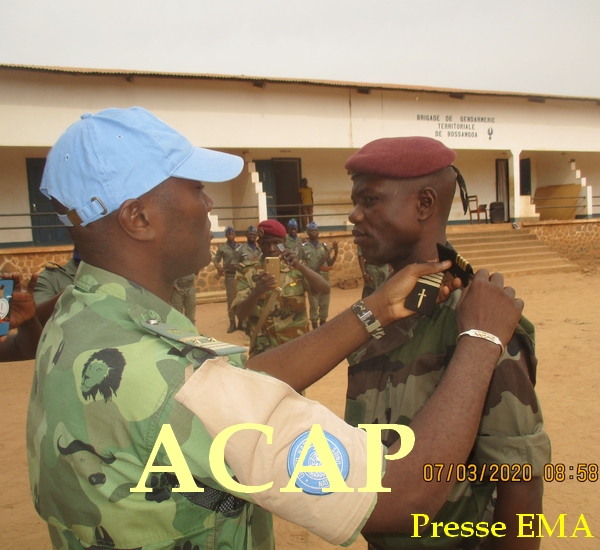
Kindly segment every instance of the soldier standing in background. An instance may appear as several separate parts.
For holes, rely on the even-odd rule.
[[[234,259],[236,251],[243,246],[235,242],[236,235],[235,230],[232,226],[228,226],[225,231],[227,241],[219,247],[213,260],[213,264],[217,270],[219,277],[224,275],[227,301],[228,314],[230,325],[227,332],[232,334],[236,329],[235,312],[232,308],[232,303],[235,296],[235,281],[236,269]]]
[[[246,235],[247,242],[242,244],[236,251],[233,261],[234,264],[240,264],[245,265],[259,260],[262,255],[260,248],[256,243],[258,235],[257,228],[252,225],[247,228]],[[235,266],[238,268],[241,266],[237,265]]]
[[[298,236],[298,222],[293,218],[288,221],[287,227],[287,233],[284,244],[285,248],[293,251],[297,253],[298,260],[302,261],[304,259],[303,246],[303,239]]]
[[[309,238],[308,242],[304,246],[304,259],[307,266],[318,273],[329,283],[329,271],[337,259],[338,251],[338,245],[336,241],[333,241],[331,252],[325,243],[318,242],[319,232],[316,222],[312,221],[308,226],[307,231]],[[315,329],[326,322],[328,316],[330,299],[330,293],[322,294],[312,289],[309,293],[310,317],[312,328]]]
[[[389,274],[389,265],[385,264],[380,266],[372,263],[363,258],[361,247],[359,246],[357,250],[357,256],[364,283],[362,294],[363,299],[373,293],[379,286],[385,282]]]
[[[233,303],[239,320],[247,320],[247,332],[250,337],[249,358],[301,336],[309,330],[306,308],[305,293],[312,288],[323,294],[330,292],[328,283],[317,273],[300,262],[293,251],[286,250],[282,253],[277,246],[285,241],[286,233],[284,226],[276,220],[266,220],[259,224],[259,243],[263,255],[261,260],[246,266],[239,271],[236,278],[236,297]],[[264,270],[264,262],[266,257],[281,257],[279,280]]]
[[[195,325],[196,301],[196,294],[195,283],[198,273],[196,273],[176,280],[173,285],[173,291],[170,298],[170,302],[173,307],[182,313]]]
[[[61,292],[69,285],[73,283],[81,258],[74,248],[72,258],[63,266],[53,262],[47,262],[44,270],[39,273],[37,283],[34,290],[34,299],[37,305],[52,298]]]

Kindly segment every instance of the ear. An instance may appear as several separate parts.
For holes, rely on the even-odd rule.
[[[117,219],[122,230],[130,237],[135,240],[144,242],[153,241],[156,237],[156,231],[152,224],[153,218],[152,213],[141,197],[137,199],[127,199],[120,207],[117,214]]]
[[[431,187],[424,187],[419,193],[417,209],[418,215],[418,219],[422,221],[426,220],[434,213],[438,200],[438,196],[436,191]]]

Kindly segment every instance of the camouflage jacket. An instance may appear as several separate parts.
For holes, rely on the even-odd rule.
[[[455,349],[458,332],[455,317],[455,306],[460,296],[461,290],[454,292],[448,300],[435,308],[431,318],[417,315],[399,321],[385,328],[386,334],[381,340],[372,340],[349,358],[349,378],[345,420],[354,426],[360,423],[394,423],[408,425],[439,384]],[[482,465],[531,464],[533,476],[541,476],[545,464],[550,462],[550,441],[543,429],[543,418],[534,388],[537,362],[534,352],[534,326],[523,317],[513,337],[499,360],[490,384],[476,440],[469,459],[481,472]],[[457,482],[446,503],[431,522],[480,522],[496,485],[485,477],[483,482]],[[432,538],[430,529],[424,533],[418,544],[409,535],[393,534],[368,537],[381,548],[452,548],[469,540],[449,537]],[[397,434],[383,432],[384,444],[390,446],[398,439]],[[444,465],[443,475],[447,475],[449,465]]]
[[[61,266],[50,261],[46,266],[44,270],[39,273],[38,280],[34,290],[34,299],[37,305],[55,296],[69,285],[73,284],[73,281],[78,268],[79,263],[75,259],[71,258],[65,265]]]
[[[234,276],[236,272],[235,262],[234,261],[236,254],[236,252],[242,248],[242,244],[235,244],[235,247],[231,247],[227,241],[218,248],[213,260],[217,264],[222,261],[222,265],[227,275]]]
[[[282,261],[281,268],[281,285],[282,291],[265,321],[249,353],[250,357],[292,340],[309,331],[305,298],[305,294],[308,290],[308,286],[301,272],[297,270],[290,270]],[[256,262],[239,270],[236,279],[236,296],[232,304],[234,308],[249,296],[250,292],[256,287],[255,276],[264,269],[261,262]],[[247,333],[251,336],[271,293],[267,292],[258,302],[251,314],[247,319]]]
[[[49,526],[53,549],[107,548],[157,550],[188,548],[271,549],[273,544],[270,514],[250,503],[227,494],[212,477],[209,465],[209,450],[212,440],[198,418],[172,398],[185,381],[185,374],[214,355],[200,345],[197,330],[184,316],[143,288],[123,278],[82,262],[74,284],[60,297],[54,315],[45,328],[38,351],[27,420],[27,445],[31,489],[35,508]],[[197,484],[204,486],[205,492],[181,493],[172,491],[178,480],[170,473],[151,474],[145,485],[153,489],[148,493],[129,492],[138,483],[163,424],[170,424]],[[170,464],[163,447],[156,457],[155,465]],[[240,367],[244,356],[231,354],[228,361]],[[223,355],[236,350],[225,344]]]

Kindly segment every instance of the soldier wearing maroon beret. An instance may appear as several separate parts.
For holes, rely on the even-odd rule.
[[[263,251],[261,259],[241,269],[236,276],[236,296],[233,303],[238,319],[242,322],[246,321],[246,331],[250,338],[250,357],[254,356],[292,340],[309,331],[305,297],[306,293],[311,289],[323,294],[329,294],[330,290],[329,284],[317,273],[299,261],[295,251],[283,249],[287,233],[285,228],[278,220],[265,220],[257,226],[259,248]],[[278,277],[265,271],[265,258],[280,258],[280,272]]]
[[[480,521],[505,523],[504,538],[486,542],[493,547],[500,542],[502,548],[539,548],[539,539],[518,538],[517,514],[541,513],[543,465],[550,461],[550,448],[534,387],[537,361],[534,352],[533,326],[523,316],[506,349],[502,345],[483,411],[479,410],[479,430],[470,454],[468,468],[478,475],[456,483],[442,508],[419,518],[419,528],[436,522],[477,525]],[[390,264],[395,272],[412,263],[437,260],[437,243],[446,244],[446,227],[457,184],[466,210],[466,189],[463,178],[453,164],[457,154],[440,142],[427,137],[380,138],[366,145],[347,160],[345,167],[352,172],[352,199],[355,206],[349,217],[354,226],[354,240],[367,260],[379,265]],[[349,378],[345,420],[352,425],[397,423],[411,425],[421,407],[426,403],[443,380],[460,335],[481,337],[498,344],[494,329],[482,336],[477,334],[478,326],[458,327],[455,309],[463,290],[454,291],[445,302],[436,306],[430,316],[420,314],[401,320],[378,341],[372,340],[349,357]],[[462,531],[455,539],[444,535],[437,539],[431,528],[411,532],[404,527],[395,533],[379,534],[362,530],[372,550],[415,548],[477,548],[486,539],[474,537]],[[484,464],[505,464],[514,469],[530,468],[531,481],[496,482],[485,474],[480,475]],[[396,434],[384,432],[382,443],[390,447],[397,439]],[[442,464],[444,477],[456,465]],[[489,278],[503,283],[500,273]],[[503,321],[498,319],[497,330],[504,330]]]

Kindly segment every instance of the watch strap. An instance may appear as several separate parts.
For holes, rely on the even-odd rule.
[[[365,327],[365,328],[373,338],[378,339],[382,338],[385,334],[385,332],[379,321],[375,317],[373,313],[369,310],[361,299],[351,306],[351,307]]]

